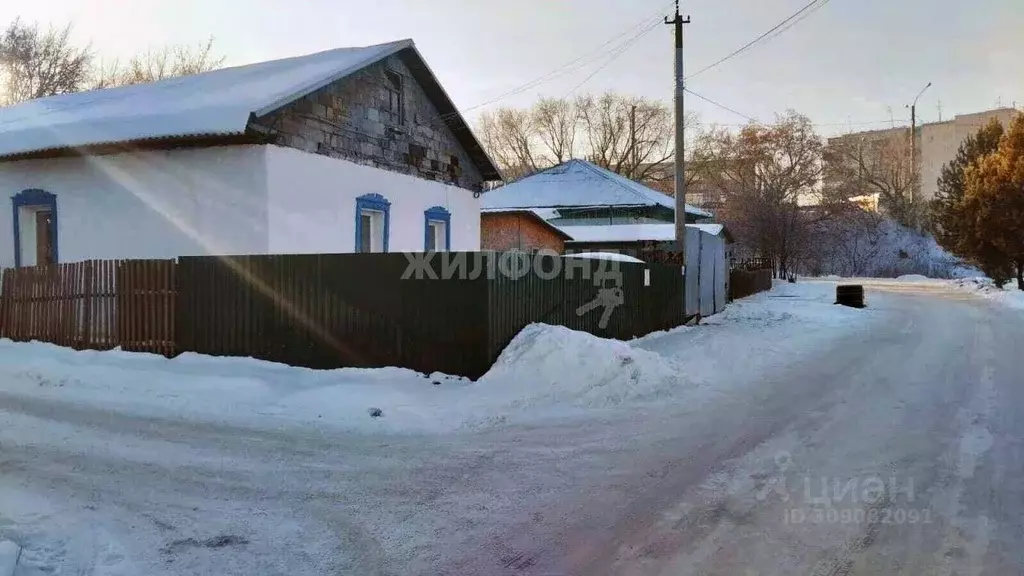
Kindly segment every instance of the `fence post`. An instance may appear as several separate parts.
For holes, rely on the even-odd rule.
[[[83,332],[82,341],[80,345],[83,349],[92,349],[92,331],[93,283],[93,260],[88,260],[84,262],[84,278],[83,299],[84,303],[83,320]]]
[[[10,269],[4,269],[0,278],[0,337],[7,337],[9,328],[9,307],[8,302],[10,297],[8,283],[9,285]]]

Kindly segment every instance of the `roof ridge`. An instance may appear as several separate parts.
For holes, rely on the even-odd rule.
[[[604,178],[616,184],[621,188],[625,189],[635,196],[639,197],[643,202],[648,203],[653,200],[658,203],[654,198],[647,195],[650,194],[655,194],[662,197],[667,201],[674,201],[673,197],[647,186],[642,183],[588,161],[583,161],[588,167]]]
[[[380,49],[400,45],[404,48],[416,45],[410,37],[400,40],[364,46],[358,46],[338,47],[307,53],[223,67],[187,75],[175,76],[147,82],[96,88],[36,98],[19,103],[12,106],[18,106],[50,102],[66,99],[72,99],[79,95],[90,94],[109,93],[113,94],[131,92],[147,87],[173,84],[187,78],[193,78],[214,75],[229,71],[242,69],[247,67],[294,60],[336,52],[351,50],[359,50]]]
[[[611,176],[614,172],[601,167],[589,161],[577,159],[574,160],[581,162],[584,166],[605,179],[615,184],[619,187],[626,190],[635,196],[639,197],[644,201],[649,201],[649,198],[644,198],[640,192]],[[617,175],[623,178],[621,175]]]
[[[376,63],[393,54],[409,48],[415,49],[415,43],[410,39],[404,39],[399,41],[362,47],[348,48],[358,50],[375,50],[374,56],[366,58],[358,63],[344,68],[334,70],[331,74],[307,85],[293,90],[293,93],[266,104],[260,108],[252,111],[257,116],[262,116],[289,103],[299,99],[356,71],[361,70]],[[334,51],[346,50],[346,48],[338,48],[336,49],[295,57],[300,58],[309,57]],[[267,62],[281,62],[288,58]]]

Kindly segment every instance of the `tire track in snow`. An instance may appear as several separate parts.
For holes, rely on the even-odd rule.
[[[962,431],[956,450],[951,459],[955,462],[956,481],[949,495],[949,519],[944,542],[939,551],[938,564],[943,575],[968,574],[979,576],[984,569],[984,562],[995,528],[995,522],[983,513],[975,517],[969,516],[963,501],[967,482],[973,479],[979,464],[995,441],[985,421],[995,408],[996,398],[994,366],[996,361],[994,336],[990,324],[980,324],[974,348],[981,368],[977,388],[967,407],[961,410],[957,417],[959,427]]]

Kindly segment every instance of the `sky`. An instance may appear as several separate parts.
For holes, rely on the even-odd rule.
[[[120,58],[165,44],[196,44],[210,36],[230,66],[348,46],[361,46],[411,37],[455,102],[471,121],[482,111],[497,106],[528,106],[541,96],[561,96],[612,91],[671,101],[673,89],[673,46],[671,25],[643,26],[673,10],[668,0],[263,0],[4,0],[0,5],[0,26],[18,17],[43,24],[74,24],[74,37],[105,58]],[[743,124],[751,117],[764,122],[789,109],[808,115],[824,135],[908,124],[908,105],[925,85],[933,83],[918,102],[918,121],[932,122],[958,114],[1014,105],[1024,108],[1024,76],[1018,72],[1024,53],[1024,0],[832,0],[777,37],[687,81],[687,88],[743,115],[737,115],[688,94],[686,104],[704,123]],[[803,7],[810,0],[684,0],[681,10],[692,18],[685,30],[685,68],[693,73],[729,54]],[[558,69],[563,73],[509,95]],[[611,50],[646,30],[622,52]]]

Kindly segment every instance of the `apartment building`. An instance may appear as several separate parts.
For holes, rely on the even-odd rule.
[[[916,155],[921,177],[920,194],[925,201],[934,199],[938,188],[937,183],[942,167],[954,158],[962,142],[969,136],[974,134],[984,125],[994,118],[1007,127],[1014,116],[1020,112],[1014,108],[1000,108],[976,113],[959,115],[950,120],[923,124],[917,128],[916,141]],[[909,127],[900,127],[887,129],[858,132],[836,137],[829,139],[829,144],[850,143],[861,146],[865,153],[871,151],[892,150],[885,143],[910,146]]]
[[[924,124],[919,128],[918,141],[922,196],[926,199],[933,199],[937,191],[937,182],[943,166],[954,159],[961,144],[966,138],[976,133],[994,117],[1006,128],[1019,111],[1013,108],[1001,108],[977,113],[960,115],[948,121]]]

